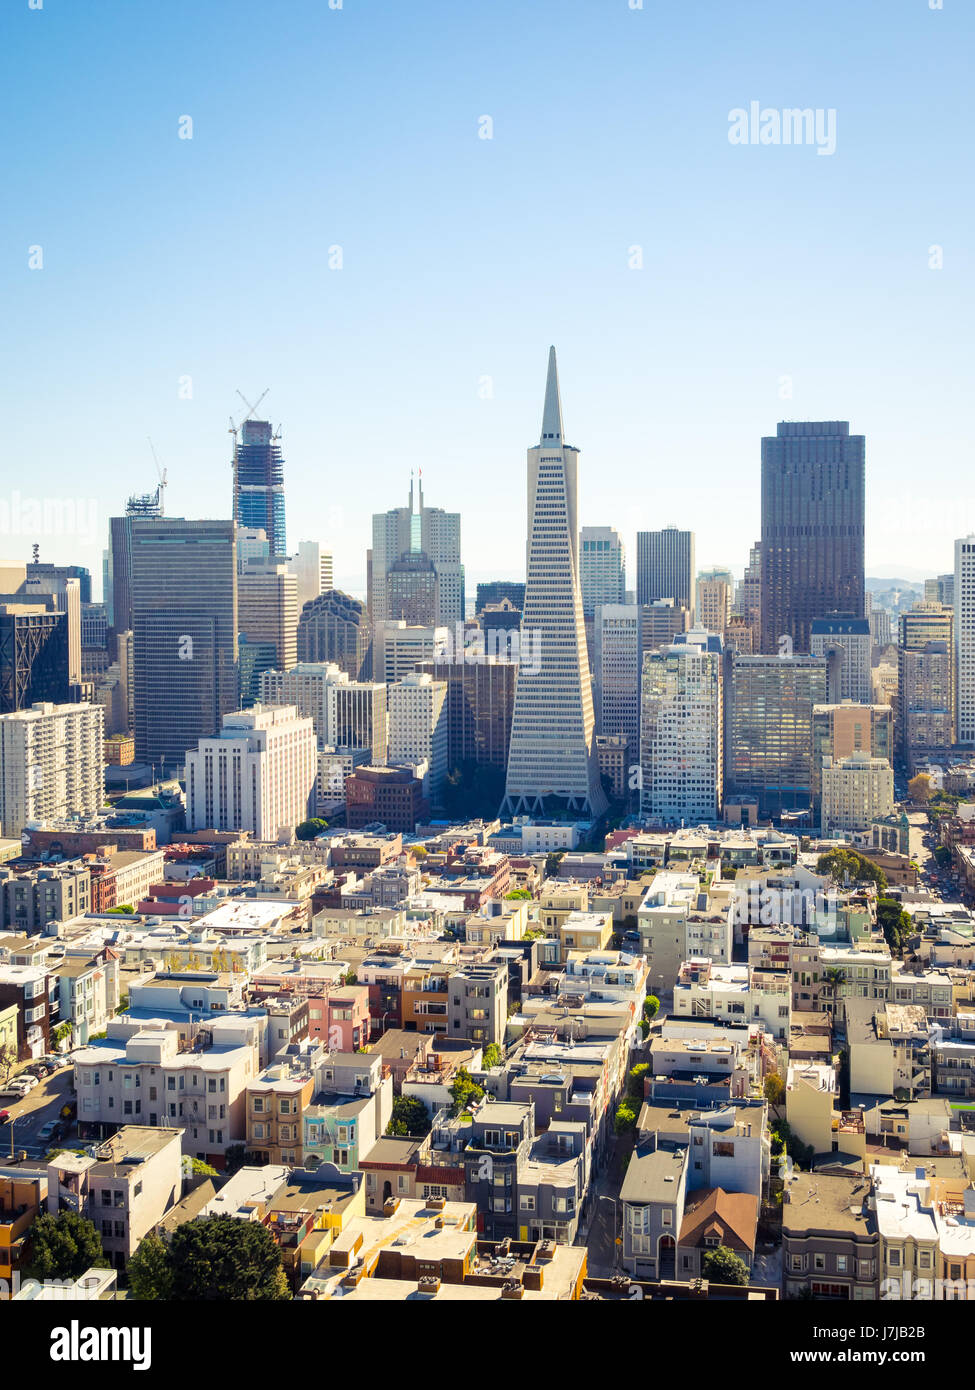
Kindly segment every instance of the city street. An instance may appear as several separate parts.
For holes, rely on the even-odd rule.
[[[929,829],[926,813],[920,810],[908,813],[910,828],[910,856],[918,864],[920,872],[919,886],[948,902],[962,902],[961,886],[953,882],[949,870],[943,870],[937,863],[934,853],[938,842],[936,834]]]
[[[44,1079],[23,1099],[16,1099],[12,1096],[0,1096],[0,1109],[7,1110],[12,1118],[9,1123],[0,1126],[0,1161],[9,1160],[11,1154],[26,1151],[30,1158],[43,1157],[52,1145],[39,1141],[38,1132],[47,1121],[60,1120],[62,1107],[75,1098],[71,1095],[72,1067],[67,1067]],[[69,1137],[62,1144],[76,1143]]]

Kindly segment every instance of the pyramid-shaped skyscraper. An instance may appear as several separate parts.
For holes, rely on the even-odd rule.
[[[540,445],[528,450],[528,511],[527,578],[503,815],[525,815],[588,820],[599,816],[606,806],[594,753],[592,695],[579,576],[578,450],[564,443],[555,348],[550,349]]]

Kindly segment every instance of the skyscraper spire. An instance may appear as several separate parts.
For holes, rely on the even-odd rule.
[[[556,351],[554,345],[550,347],[542,425],[541,444],[559,447],[562,443],[562,421],[557,366]]]
[[[519,640],[519,659],[502,814],[595,820],[606,807],[594,751],[592,694],[578,568],[578,450],[563,444],[555,349],[550,349],[541,442],[528,451],[528,543],[526,591]]]

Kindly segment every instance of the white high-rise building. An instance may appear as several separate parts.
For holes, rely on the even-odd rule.
[[[238,572],[242,571],[251,560],[266,561],[270,559],[270,544],[265,530],[261,528],[254,528],[238,527],[236,535],[237,562]]]
[[[579,541],[578,450],[564,443],[555,349],[550,349],[540,445],[527,451],[528,499],[527,580],[521,632],[521,656],[517,677],[503,814],[598,817],[606,807],[595,755],[592,693],[579,576]]]
[[[957,742],[967,746],[975,745],[975,534],[955,541],[955,569],[953,590],[956,675],[955,687]]]
[[[273,839],[314,814],[317,770],[317,744],[312,719],[300,716],[293,706],[265,707],[258,704],[247,710],[225,714],[219,736],[200,739],[198,749],[186,754],[187,822],[189,829],[248,830],[256,840]]]
[[[289,571],[297,578],[297,598],[299,616],[305,603],[332,589],[334,585],[332,552],[315,541],[301,541],[298,546],[296,554],[289,560]]]
[[[810,628],[810,651],[812,656],[828,656],[834,653],[840,658],[831,663],[828,697],[830,703],[841,703],[846,700],[859,704],[871,703],[872,697],[871,661],[873,644],[869,619],[841,614],[833,614],[826,617],[813,619]]]
[[[886,758],[874,757],[864,753],[856,753],[835,760],[829,756],[824,756],[821,775],[822,795],[822,832],[824,836],[844,835],[867,830],[873,820],[890,817],[894,810],[894,770]]]
[[[598,735],[623,735],[627,738],[633,759],[638,755],[640,731],[640,682],[642,655],[640,609],[637,605],[605,604],[596,607],[593,626],[594,663],[593,680],[595,729]]]
[[[294,705],[301,716],[312,718],[319,748],[368,749],[370,763],[386,762],[388,735],[387,710],[387,688],[384,683],[355,681],[335,663],[299,663],[288,671],[266,670],[260,674],[260,699],[264,705]]]
[[[104,707],[100,704],[40,704],[0,716],[0,836],[16,839],[28,822],[57,822],[72,814],[86,819],[96,814],[104,803]]]
[[[451,630],[444,626],[436,627],[407,624],[403,619],[376,624],[373,651],[373,675],[389,684],[414,671],[420,663],[444,657],[451,639]]]
[[[424,779],[424,794],[438,805],[447,771],[448,741],[447,681],[436,679],[427,673],[414,672],[389,686],[389,762],[415,765],[427,764],[427,773]]]
[[[600,605],[624,604],[626,599],[625,586],[625,560],[624,547],[619,533],[612,527],[583,526],[580,533],[580,585],[584,616],[591,619]]]
[[[643,670],[641,708],[641,813],[666,823],[713,823],[720,817],[723,797],[723,698],[721,638],[698,626],[683,634],[684,640],[646,654]]]
[[[370,611],[373,622],[380,625],[393,616],[390,605],[387,576],[392,567],[404,557],[425,555],[435,568],[437,583],[437,625],[464,622],[464,574],[461,559],[461,514],[424,506],[422,476],[415,485],[411,477],[409,506],[373,515],[373,541],[371,554]]]

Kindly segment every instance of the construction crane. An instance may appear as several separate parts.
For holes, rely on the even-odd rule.
[[[244,423],[252,418],[271,388],[266,388],[255,403],[251,404],[238,388],[237,393],[248,408],[247,414],[236,424],[231,416],[230,420],[229,432],[233,433],[236,453],[237,436]]]
[[[244,424],[253,417],[255,413],[268,393],[270,388],[266,388],[255,403],[251,404],[238,388],[236,392],[248,409],[247,413],[236,425],[232,416],[230,417],[229,430],[233,437],[233,456],[232,460],[233,482],[233,519],[239,522],[238,507],[238,434]]]
[[[156,468],[158,480],[156,495],[160,516],[164,516],[164,493],[168,483],[168,469],[160,466],[160,462],[150,436],[148,442]]]

